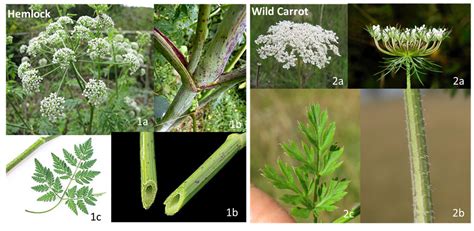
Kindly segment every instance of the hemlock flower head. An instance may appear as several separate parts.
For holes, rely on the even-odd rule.
[[[312,25],[308,23],[296,23],[289,21],[281,21],[276,24],[271,26],[268,30],[267,34],[259,36],[255,42],[256,44],[261,46],[257,50],[260,58],[265,59],[269,57],[273,57],[279,62],[284,64],[283,68],[288,69],[296,66],[296,62],[300,57],[304,63],[308,63],[317,66],[320,70],[330,63],[331,57],[328,53],[330,51],[335,55],[340,56],[339,51],[337,46],[338,40],[336,33],[330,30],[326,30],[318,25]]]
[[[92,59],[103,58],[107,57],[110,53],[111,49],[110,43],[104,38],[94,38],[88,42],[88,46],[87,53],[89,53],[89,57]]]
[[[73,30],[72,33],[73,36],[82,40],[83,39],[90,39],[92,35],[91,30],[87,27],[80,25],[76,25]]]
[[[26,53],[26,52],[28,48],[29,47],[25,45],[21,45],[20,48],[20,53]]]
[[[79,17],[76,23],[76,25],[80,25],[85,27],[89,29],[94,29],[96,26],[96,20],[94,18],[87,16],[83,16]]]
[[[380,52],[381,52],[391,57],[384,59],[385,69],[381,71],[382,77],[392,72],[396,72],[400,69],[405,69],[409,73],[413,73],[417,78],[421,84],[423,84],[420,78],[420,74],[424,74],[427,71],[437,71],[439,66],[431,61],[426,57],[431,55],[436,52],[440,48],[442,41],[448,37],[450,32],[445,28],[430,28],[423,25],[420,27],[416,26],[412,28],[402,28],[390,26],[383,28],[379,25],[373,25],[366,28],[366,29],[374,41],[375,45]]]
[[[57,93],[51,93],[49,97],[44,98],[40,103],[40,111],[43,117],[49,118],[47,119],[53,123],[65,117],[64,108],[65,99],[64,98],[57,95]]]
[[[141,64],[143,61],[140,56],[137,55],[130,52],[124,55],[123,56],[123,62],[129,65],[130,65],[130,74],[133,74],[140,68]]]
[[[22,86],[24,90],[27,94],[32,94],[40,91],[40,85],[43,79],[43,77],[38,75],[38,71],[35,69],[30,69],[22,73],[21,82],[22,80]]]
[[[31,69],[31,64],[28,62],[22,62],[19,66],[17,72],[20,79],[22,79],[24,75],[25,72]]]
[[[25,56],[26,57],[22,57],[21,61],[22,63],[29,62],[30,62],[30,61],[29,57]]]
[[[89,79],[89,81],[86,85],[84,91],[82,95],[87,98],[89,103],[95,106],[97,106],[101,104],[106,101],[107,97],[107,89],[108,91],[106,84],[102,81],[101,80]]]
[[[62,25],[65,26],[68,24],[73,24],[74,22],[70,17],[66,16],[62,16],[58,18],[57,21],[58,22]]]
[[[114,27],[114,23],[111,17],[105,14],[100,14],[95,18],[96,24],[96,28],[99,30],[105,30],[105,31]]]
[[[63,30],[65,28],[60,24],[62,23],[57,22],[53,22],[51,23],[47,26],[45,31],[46,31],[47,34],[52,34],[57,31],[59,30]]]
[[[76,62],[75,52],[72,50],[68,48],[61,48],[54,53],[52,63],[59,64],[62,69],[64,69],[68,67],[71,61],[72,62]]]
[[[47,65],[48,62],[47,59],[43,58],[39,60],[38,63],[40,66],[43,66]]]

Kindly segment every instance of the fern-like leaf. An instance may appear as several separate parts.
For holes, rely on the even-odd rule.
[[[100,172],[99,171],[81,170],[82,171],[78,171],[75,176],[75,179],[77,183],[82,185],[87,184],[88,184],[92,181],[94,177],[100,174]]]
[[[343,164],[341,158],[344,152],[344,147],[338,147],[335,143],[336,124],[333,122],[329,122],[328,112],[320,109],[319,105],[313,105],[309,107],[307,115],[308,119],[308,124],[299,123],[299,129],[304,139],[299,146],[297,142],[291,141],[282,145],[282,149],[287,156],[293,160],[292,162],[286,162],[280,159],[277,160],[277,168],[266,165],[262,170],[262,175],[270,181],[275,188],[291,191],[291,193],[285,194],[279,199],[292,207],[290,213],[296,218],[307,219],[312,213],[316,222],[321,212],[329,212],[333,211],[337,208],[336,204],[346,195],[345,191],[349,185],[349,181],[341,180],[333,176],[338,168]]]
[[[74,146],[75,153],[77,158],[81,160],[86,161],[92,157],[93,153],[93,149],[91,141],[91,138],[89,138],[85,143],[77,145]]]
[[[53,162],[54,172],[55,172],[60,175],[62,179],[67,179],[71,177],[72,173],[72,172],[67,163],[63,160],[59,158],[59,157],[52,153]]]

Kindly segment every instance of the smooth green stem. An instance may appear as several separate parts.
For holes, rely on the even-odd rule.
[[[235,133],[229,135],[224,143],[190,176],[172,193],[167,198],[164,203],[165,207],[165,215],[171,216],[175,214],[203,187],[228,163],[237,152],[246,146],[246,133],[239,134]]]
[[[199,5],[199,11],[195,37],[194,38],[190,55],[189,63],[187,68],[189,73],[193,73],[195,70],[201,57],[205,41],[208,35],[209,28],[208,30],[209,17],[211,9],[211,5]]]
[[[406,85],[407,85],[406,89],[411,89],[411,80],[410,76],[411,78],[410,73],[410,61],[406,61],[406,83],[407,81]]]
[[[95,107],[91,104],[90,105],[90,114],[88,128],[88,132],[86,133],[91,134],[92,134],[92,128],[94,115],[94,111]]]
[[[406,116],[407,130],[411,176],[413,201],[414,222],[419,223],[433,223],[433,210],[431,194],[431,190],[429,166],[429,156],[427,150],[422,102],[420,90],[408,88],[404,90],[404,95]],[[407,70],[407,82],[410,79],[409,73]],[[409,81],[406,86],[409,87]]]
[[[225,71],[224,69],[224,73],[230,72],[234,68],[236,64],[240,59],[245,52],[247,47],[247,37],[246,33],[244,33],[245,43],[241,45],[241,47],[237,51],[235,55],[229,62],[227,65]]]
[[[40,138],[35,142],[19,155],[14,159],[7,164],[6,171],[8,173],[16,166],[30,155],[40,147],[44,144],[56,138],[59,135],[50,135],[52,136],[42,137]]]
[[[360,204],[358,204],[352,208],[348,213],[349,214],[345,214],[332,222],[333,223],[345,223],[349,222],[354,219],[360,215]]]
[[[78,83],[81,89],[81,91],[84,91],[84,87],[83,84],[87,81],[85,81],[80,73],[74,63],[72,63],[73,68],[76,74],[76,76],[75,76]]]
[[[141,190],[142,204],[144,209],[149,209],[153,203],[158,189],[157,182],[156,165],[155,160],[154,137],[154,132],[140,132],[140,149],[141,183]]]

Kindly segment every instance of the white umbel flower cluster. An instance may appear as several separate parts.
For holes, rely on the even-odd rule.
[[[114,27],[114,22],[111,17],[105,14],[100,14],[95,18],[96,22],[96,29],[100,30],[104,30],[105,31]]]
[[[308,23],[297,23],[289,21],[281,21],[276,24],[271,26],[268,30],[267,34],[259,36],[255,42],[256,44],[261,46],[257,50],[260,58],[265,59],[269,57],[274,57],[278,62],[283,63],[283,68],[288,69],[291,67],[295,67],[299,57],[305,63],[317,66],[320,70],[332,61],[328,51],[330,51],[335,55],[340,56],[339,51],[337,46],[338,42],[338,37],[334,31],[324,29],[318,25],[312,25]]]
[[[52,63],[59,64],[62,69],[64,69],[68,67],[71,61],[72,62],[76,62],[75,52],[72,50],[68,48],[61,48],[54,53]]]
[[[442,41],[447,38],[450,32],[445,28],[429,28],[424,25],[420,27],[406,28],[390,27],[388,26],[382,29],[379,25],[373,25],[367,28],[367,30],[373,39],[378,49],[383,53],[393,56],[402,56],[406,55],[415,56],[426,56],[435,52],[440,46]]]
[[[108,90],[105,83],[101,80],[89,79],[90,80],[86,83],[84,91],[83,91],[82,95],[87,98],[89,103],[95,106],[97,106],[105,102],[107,98],[107,90]]]
[[[111,46],[107,39],[103,38],[94,38],[88,42],[88,46],[87,53],[89,53],[89,57],[93,60],[97,59],[98,58],[104,58],[109,55],[111,50]]]
[[[43,117],[47,117],[49,121],[54,123],[61,119],[65,117],[64,108],[65,99],[64,98],[57,95],[57,93],[51,93],[49,97],[44,98],[40,103],[40,111]]]
[[[31,67],[31,64],[28,62],[23,62],[18,68],[18,75],[21,80],[24,91],[28,94],[32,94],[40,91],[40,85],[43,80],[43,77],[39,75],[37,70]]]

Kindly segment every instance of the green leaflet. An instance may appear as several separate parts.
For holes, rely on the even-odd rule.
[[[313,105],[309,107],[307,115],[308,120],[307,124],[299,123],[299,129],[304,138],[299,145],[294,140],[281,145],[287,156],[294,160],[291,162],[285,162],[280,159],[277,162],[277,168],[267,165],[262,170],[262,175],[270,181],[274,187],[290,191],[280,198],[281,201],[292,206],[291,215],[296,218],[307,219],[312,215],[314,222],[317,222],[321,212],[329,212],[334,211],[337,207],[337,203],[345,197],[350,181],[338,178],[334,176],[335,172],[342,164],[341,158],[344,152],[344,148],[336,145],[334,139],[336,128],[335,122],[328,122],[328,115],[327,111],[321,111],[319,105]]]
[[[25,210],[28,212],[37,214],[50,212],[62,203],[63,201],[74,214],[78,215],[80,211],[85,214],[89,214],[87,206],[94,206],[97,200],[96,197],[102,194],[94,194],[92,187],[88,186],[100,172],[91,169],[96,162],[96,159],[92,159],[93,153],[92,141],[89,138],[85,143],[74,146],[74,155],[63,148],[64,159],[52,153],[53,165],[53,171],[49,168],[41,164],[39,160],[35,159],[35,171],[32,178],[38,184],[30,188],[41,194],[36,201],[47,202],[55,202],[56,204],[50,209],[42,211],[35,211]]]

